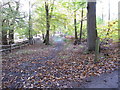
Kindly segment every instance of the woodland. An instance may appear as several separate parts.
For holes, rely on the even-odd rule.
[[[2,69],[2,88],[82,88],[82,85],[86,82],[91,82],[87,79],[93,76],[93,77],[100,76],[105,73],[110,73],[118,70],[119,64],[118,58],[119,52],[119,42],[118,27],[119,19],[112,19],[110,9],[110,3],[108,3],[108,16],[106,21],[104,18],[104,11],[100,17],[96,15],[96,7],[98,2],[99,4],[101,0],[96,1],[92,2],[86,2],[86,0],[30,0],[10,0],[4,1],[0,3],[0,39],[1,37],[0,44],[0,50]],[[23,7],[28,6],[28,8]],[[25,1],[27,4],[25,5]]]

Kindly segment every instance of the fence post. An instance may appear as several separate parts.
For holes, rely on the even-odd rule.
[[[11,49],[9,50],[11,53],[12,49],[12,46],[11,43],[9,48]]]
[[[98,38],[97,36],[96,43],[95,50],[95,54],[94,63],[98,62],[98,61],[99,57],[98,59],[99,54],[100,42],[99,36]]]

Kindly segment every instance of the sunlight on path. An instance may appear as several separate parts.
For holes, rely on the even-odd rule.
[[[53,38],[54,42],[63,42],[64,38],[59,36],[54,36]]]

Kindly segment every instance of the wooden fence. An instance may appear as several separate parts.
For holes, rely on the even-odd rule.
[[[14,44],[8,45],[0,45],[0,52],[4,52],[9,51],[16,49],[19,49],[29,44],[29,41],[27,40],[25,41]]]

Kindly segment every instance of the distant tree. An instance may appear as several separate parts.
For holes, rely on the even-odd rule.
[[[11,27],[9,30],[9,44],[13,44],[14,42],[14,26],[17,14],[18,14],[19,10],[19,3],[20,5],[19,0],[18,2],[14,2],[16,3],[16,7],[14,11],[14,7],[13,9],[10,3],[8,4],[11,11],[11,13],[13,13],[12,21],[11,21],[9,26]]]
[[[108,7],[109,7],[108,14],[108,28],[106,36],[109,35],[110,27],[110,0],[109,0]]]
[[[6,30],[7,26],[8,22],[7,24],[8,21],[5,19],[3,19],[2,22],[2,29],[1,34],[2,32],[2,39],[1,37],[2,41],[2,43],[1,41],[2,45],[7,45],[8,44],[7,39],[7,28]],[[6,28],[5,29],[5,27],[6,27]]]
[[[51,5],[47,4],[50,3],[47,1],[49,0],[45,1],[45,5],[46,17],[46,34],[44,40],[43,44],[44,43],[46,44],[44,45],[49,45],[49,38],[50,24],[50,19],[52,18],[52,14],[54,5],[54,0],[53,1],[52,5],[51,6],[52,7],[48,7]]]
[[[82,34],[83,24],[83,17],[84,11],[83,13],[83,9],[82,7],[81,15],[81,19],[80,32],[80,36],[79,40],[81,40],[79,42],[81,43]]]
[[[45,6],[46,14],[46,35],[44,41],[45,44],[48,45],[49,45],[49,33],[50,27],[50,23],[49,19],[50,21],[49,11],[48,2],[45,2]]]
[[[29,23],[28,21],[29,25],[29,43],[32,44],[33,44],[32,37],[33,39],[32,32],[32,24],[31,11],[31,2],[29,0]]]
[[[64,12],[59,12],[59,8],[63,8],[61,4],[57,2],[60,2],[55,0],[51,0],[48,2],[47,0],[46,3],[44,2],[43,1],[41,5],[38,4],[35,10],[35,12],[37,15],[37,17],[35,17],[34,22],[35,22],[34,27],[34,28],[37,32],[43,36],[43,44],[44,42],[47,46],[47,42],[50,41],[48,40],[50,36],[54,36],[54,34],[60,31],[65,32],[65,29],[63,29],[67,24],[68,22],[69,24],[68,18],[65,12],[65,15]],[[56,7],[56,5],[58,5],[61,7]],[[46,41],[47,39],[48,41]],[[57,3],[59,4],[56,4]]]
[[[78,44],[78,38],[77,25],[77,12],[79,9],[84,7],[86,3],[84,2],[86,1],[82,0],[82,2],[81,2],[77,0],[76,0],[72,2],[65,2],[63,3],[64,7],[71,11],[72,13],[73,11],[74,16],[73,14],[74,22],[74,32],[75,40],[74,45]]]
[[[20,19],[25,18],[25,16],[21,16],[21,14],[19,10],[20,4],[19,0],[18,2],[13,0],[14,1],[10,1],[6,3],[3,5],[2,6],[2,11],[1,9],[2,15],[2,32],[1,30],[2,34],[2,43],[3,45],[12,44],[14,43],[14,33],[16,26],[19,22]]]

